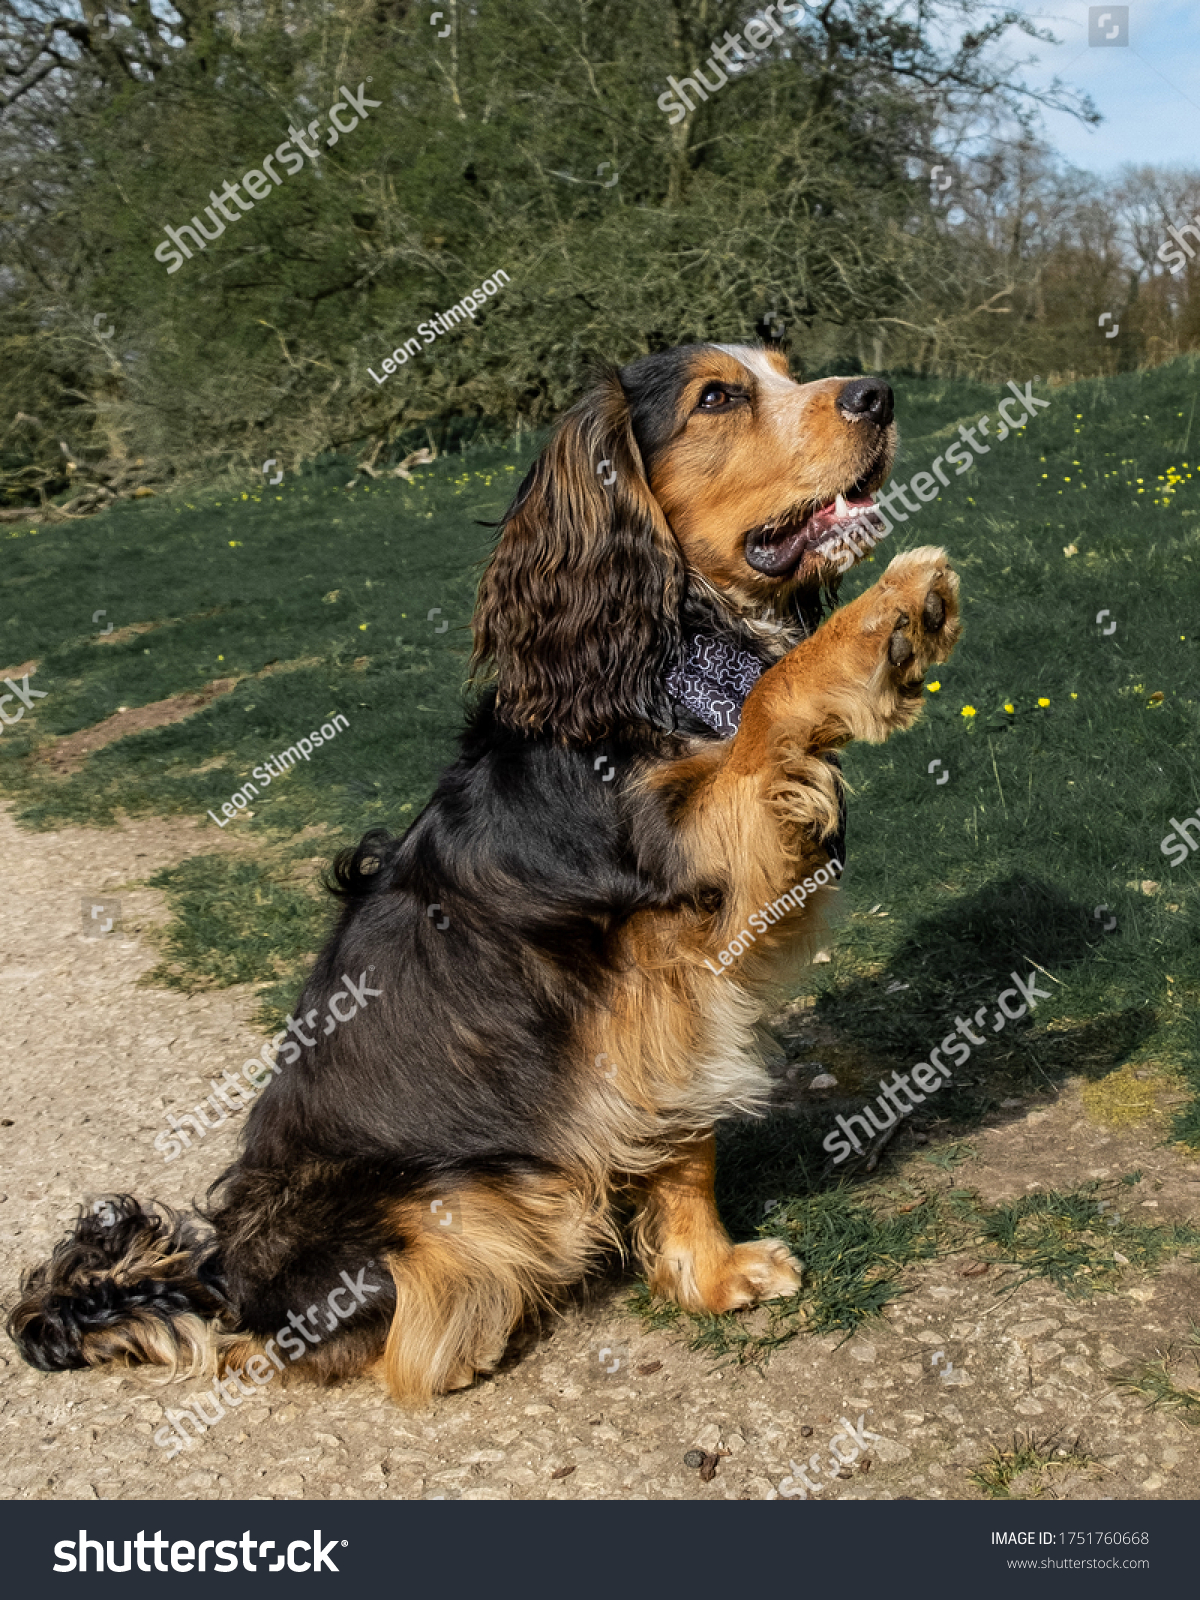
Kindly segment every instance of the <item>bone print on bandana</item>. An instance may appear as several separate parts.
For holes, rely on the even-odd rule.
[[[723,737],[729,737],[737,731],[745,698],[764,670],[763,664],[752,654],[718,638],[697,633],[689,638],[684,657],[671,671],[667,679],[668,691],[673,699]]]

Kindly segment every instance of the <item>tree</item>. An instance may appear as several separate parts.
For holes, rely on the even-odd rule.
[[[40,419],[7,429],[9,494],[97,493],[101,463],[127,488],[135,461],[143,481],[282,455],[308,459],[328,449],[402,441],[415,426],[447,429],[457,417],[541,425],[577,391],[591,364],[691,338],[747,338],[765,312],[784,319],[802,362],[884,360],[986,367],[1037,266],[1020,224],[950,226],[927,181],[944,141],[1025,139],[1039,104],[1096,113],[1059,84],[1035,94],[1001,48],[1010,37],[1044,38],[1023,15],[974,0],[842,0],[774,6],[769,24],[722,0],[509,0],[503,5],[446,0],[443,28],[430,28],[428,10],[380,0],[154,7],[146,0],[99,15],[31,0],[0,0],[1,156],[14,176],[13,196],[0,229],[0,290],[11,314],[5,345],[5,408]],[[380,385],[381,359],[500,267],[512,281],[469,326],[447,333]],[[310,123],[321,150],[220,222],[206,208]],[[327,142],[329,105],[345,90],[376,102],[351,130]],[[184,257],[170,243],[195,216],[215,235]]]

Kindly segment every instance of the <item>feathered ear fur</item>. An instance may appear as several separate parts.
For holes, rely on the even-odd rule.
[[[609,371],[594,391],[570,411],[526,478],[503,521],[501,537],[480,588],[474,624],[476,667],[492,666],[497,690],[497,715],[511,727],[586,745],[638,722],[672,725],[664,681],[670,660],[678,653],[685,572],[682,554],[647,483],[618,374]]]

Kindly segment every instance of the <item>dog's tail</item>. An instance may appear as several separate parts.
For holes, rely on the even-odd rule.
[[[72,1231],[58,1244],[49,1260],[24,1275],[20,1298],[6,1321],[9,1334],[26,1362],[43,1371],[147,1364],[167,1368],[174,1377],[216,1373],[220,1316],[230,1310],[221,1284],[218,1249],[193,1223],[158,1205],[142,1206],[130,1196],[119,1195],[96,1201],[91,1210],[83,1209]]]

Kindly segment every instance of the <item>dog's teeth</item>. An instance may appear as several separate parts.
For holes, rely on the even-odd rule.
[[[836,511],[839,516],[844,516],[848,514],[849,508],[843,494],[839,493],[836,498],[835,507]]]

